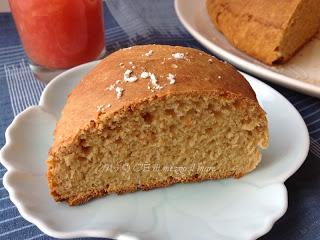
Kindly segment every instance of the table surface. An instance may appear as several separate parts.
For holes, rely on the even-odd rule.
[[[288,211],[274,226],[271,231],[259,239],[268,240],[284,239],[297,240],[313,240],[320,239],[320,101],[315,98],[298,93],[267,83],[284,95],[298,110],[306,122],[310,135],[311,144],[308,156],[302,167],[291,177],[285,183],[288,190],[289,204]],[[198,48],[204,50],[199,44],[183,27],[178,20],[175,13],[172,0],[153,1],[143,0],[107,0],[105,10],[105,34],[107,50],[110,53],[120,48],[136,44],[158,43],[160,44],[181,45]],[[43,89],[45,85],[36,80],[30,70],[10,13],[0,13],[0,147],[4,146],[5,140],[4,134],[6,129],[16,115],[29,106],[37,104]],[[34,225],[23,219],[9,198],[8,193],[3,186],[2,179],[7,169],[0,165],[0,239],[53,239],[44,234]]]

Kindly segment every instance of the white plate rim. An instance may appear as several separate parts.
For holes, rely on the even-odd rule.
[[[5,132],[6,143],[0,151],[0,161],[7,170],[3,178],[4,187],[8,190],[10,199],[17,207],[18,210],[22,217],[28,221],[35,224],[40,230],[50,236],[58,238],[90,237],[104,237],[115,238],[119,237],[118,233],[114,233],[110,231],[90,230],[82,230],[69,232],[67,231],[56,231],[53,229],[40,219],[33,217],[33,214],[27,210],[17,197],[15,189],[8,183],[7,179],[16,172],[14,168],[5,158],[7,148],[12,144],[11,131],[19,120],[26,114],[28,114],[35,109],[40,109],[47,113],[52,114],[45,102],[46,96],[52,87],[64,79],[64,77],[85,67],[89,68],[96,65],[99,61],[95,61],[93,62],[87,63],[68,70],[57,76],[47,85],[42,94],[39,102],[39,106],[33,106],[28,108],[16,116]],[[278,179],[277,183],[281,185],[286,204],[282,206],[282,208],[277,217],[269,221],[264,230],[259,233],[257,237],[261,236],[269,231],[277,220],[286,212],[288,205],[288,199],[287,192],[284,181],[295,172],[296,172],[303,163],[308,153],[310,141],[309,140],[309,136],[307,128],[301,116],[291,103],[278,92],[266,84],[246,74],[242,73],[249,81],[255,81],[264,86],[288,103],[292,110],[296,112],[298,119],[303,123],[304,129],[305,146],[304,147],[305,150],[303,156],[289,172],[283,176],[281,180]]]
[[[273,71],[260,66],[253,63],[235,55],[221,48],[209,40],[205,37],[196,29],[190,24],[189,19],[185,15],[183,11],[182,5],[186,4],[186,0],[175,0],[174,7],[179,20],[182,24],[193,37],[205,47],[209,50],[215,54],[220,58],[227,61],[235,66],[240,69],[247,72],[276,84],[298,91],[302,93],[308,94],[320,98],[320,87],[313,84],[301,81]],[[204,1],[206,0],[197,1],[197,6],[200,5],[199,1]]]

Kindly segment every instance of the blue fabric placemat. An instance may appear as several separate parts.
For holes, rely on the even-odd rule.
[[[297,93],[268,83],[284,95],[296,107],[303,117],[308,127],[311,140],[311,146],[308,157],[302,167],[290,178],[286,182],[289,198],[289,207],[287,212],[274,226],[270,232],[260,239],[267,240],[281,240],[285,239],[296,240],[315,240],[320,239],[320,103],[318,99]],[[203,49],[183,27],[178,20],[175,13],[172,0],[153,1],[143,0],[107,0],[105,11],[105,28],[106,44],[108,53],[135,44],[158,43],[162,44],[181,45]],[[37,104],[43,89],[44,85],[35,79],[30,70],[10,13],[0,13],[0,148],[5,144],[4,134],[7,127],[16,115],[29,106]],[[7,192],[2,183],[2,179],[6,169],[0,164],[0,239],[53,239],[44,234],[34,225],[23,219],[9,198]]]

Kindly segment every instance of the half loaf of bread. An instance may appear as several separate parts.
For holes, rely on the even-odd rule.
[[[293,56],[295,52],[313,37],[319,29],[320,25],[320,0],[207,0],[207,8],[209,16],[214,24],[234,46],[252,56],[269,65],[276,63],[284,63]]]
[[[169,186],[174,183],[191,182],[232,177],[240,177],[254,169],[261,159],[260,148],[266,148],[268,144],[268,133],[266,115],[258,103],[254,92],[246,80],[231,66],[214,58],[206,53],[190,48],[159,45],[145,45],[120,50],[110,55],[99,63],[79,84],[69,95],[54,133],[54,144],[49,152],[48,163],[48,180],[51,193],[56,201],[66,201],[71,205],[81,204],[92,198],[112,193],[123,193]]]

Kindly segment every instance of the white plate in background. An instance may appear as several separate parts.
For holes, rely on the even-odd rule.
[[[259,101],[267,113],[270,130],[270,147],[263,152],[262,163],[251,173],[237,180],[231,179],[190,184],[177,184],[171,187],[144,192],[131,193],[119,196],[112,195],[91,201],[81,206],[71,207],[64,203],[56,203],[49,194],[45,173],[47,169],[45,161],[47,157],[47,152],[53,141],[52,135],[56,122],[65,103],[68,94],[87,72],[99,62],[85,64],[64,72],[47,85],[41,97],[39,106],[30,107],[16,117],[6,132],[6,144],[0,152],[0,161],[8,170],[3,178],[4,186],[8,190],[11,201],[15,204],[23,217],[37,226],[45,233],[51,236],[61,238],[84,237],[106,237],[120,239],[147,239],[158,240],[162,239],[243,240],[255,239],[269,231],[275,221],[279,219],[285,212],[287,208],[287,192],[283,182],[301,166],[307,154],[309,147],[309,139],[307,129],[304,122],[298,112],[285,98],[272,88],[250,76],[244,75],[255,91]]]
[[[205,4],[206,0],[175,0],[175,10],[181,22],[193,37],[209,50],[220,58],[232,64],[238,68],[251,74],[269,81],[297,91],[320,98],[320,33],[310,42],[305,45],[288,63],[276,66],[268,66],[242,52],[231,45],[223,35],[215,27],[211,22],[207,13]]]
[[[11,11],[10,9],[8,0],[1,0],[0,3],[0,13],[6,12],[10,12]]]

